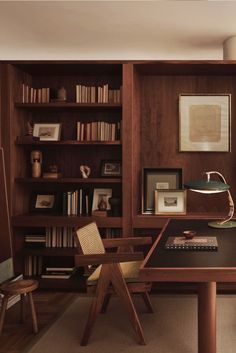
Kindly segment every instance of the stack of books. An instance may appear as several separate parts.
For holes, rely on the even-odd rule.
[[[72,274],[74,273],[76,269],[73,267],[47,267],[45,273],[41,275],[41,278],[48,279],[67,279],[71,278]]]
[[[25,235],[24,240],[25,238],[25,243],[26,247],[45,247],[46,243],[46,235],[38,235],[35,234],[31,235]]]
[[[13,295],[8,298],[7,309],[9,309],[11,307],[20,300],[20,294],[16,294],[18,295]],[[11,282],[23,279],[23,275],[21,274],[13,278],[10,282]],[[4,295],[0,293],[0,308],[1,308]]]

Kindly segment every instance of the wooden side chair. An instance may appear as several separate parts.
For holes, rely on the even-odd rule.
[[[75,255],[75,266],[99,265],[87,280],[87,286],[88,292],[96,293],[92,302],[88,318],[80,345],[87,345],[94,323],[99,312],[105,312],[111,295],[115,292],[119,297],[123,305],[128,313],[131,324],[137,336],[139,344],[144,345],[145,341],[142,328],[135,308],[130,293],[140,293],[149,312],[153,312],[153,310],[149,295],[151,287],[151,283],[141,282],[138,277],[140,267],[143,257],[142,252],[123,252],[119,251],[120,248],[146,244],[151,244],[151,237],[102,239],[96,224],[94,222],[79,229],[75,233],[78,250],[84,254]],[[106,253],[105,248],[117,248],[119,252]]]

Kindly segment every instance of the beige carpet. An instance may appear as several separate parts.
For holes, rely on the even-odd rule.
[[[94,330],[91,336],[88,346],[82,347],[79,345],[91,301],[92,298],[80,296],[42,336],[31,348],[28,353],[49,353],[53,352],[60,353],[123,353],[197,353],[197,300],[195,295],[155,295],[151,297],[155,308],[155,314],[151,314],[145,313],[145,309],[143,303],[139,297],[135,299],[136,306],[139,310],[139,314],[142,324],[147,343],[147,346],[139,346],[136,342],[136,338],[132,330],[126,315],[119,303],[118,298],[113,298],[110,303],[107,314],[103,315],[100,314],[95,324]],[[230,295],[217,297],[217,353],[236,353],[236,296]]]

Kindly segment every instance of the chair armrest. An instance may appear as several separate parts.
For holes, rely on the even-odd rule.
[[[127,237],[125,238],[106,239],[102,239],[104,247],[107,248],[117,247],[124,246],[131,246],[142,245],[151,244],[152,242],[152,238],[150,237]]]
[[[111,253],[101,254],[81,255],[75,255],[75,266],[79,266],[96,265],[103,264],[116,263],[134,261],[143,260],[143,254],[140,252],[129,253],[125,252],[127,253]]]

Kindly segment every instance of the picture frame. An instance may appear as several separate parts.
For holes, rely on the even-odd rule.
[[[101,163],[101,177],[121,177],[122,173],[122,165],[120,160],[102,160]]]
[[[154,213],[155,209],[155,189],[181,189],[183,186],[183,173],[182,168],[151,168],[145,167],[142,171],[142,214],[150,214]]]
[[[112,197],[112,189],[108,188],[94,188],[93,193],[92,211],[99,210],[99,206],[98,206],[102,198],[103,198],[104,202],[105,200],[106,206],[106,211],[111,209],[111,207],[108,201],[109,198]]]
[[[61,132],[61,124],[59,123],[35,123],[33,129],[33,137],[38,137],[40,141],[58,141],[60,140]]]
[[[187,192],[185,189],[173,190],[169,189],[163,190],[165,189],[155,190],[155,214],[160,215],[173,215],[182,214],[182,215],[186,214],[186,202]]]
[[[31,195],[30,204],[30,212],[47,213],[52,213],[57,211],[58,210],[58,206],[59,198],[58,193],[54,192],[50,192],[44,191],[46,192],[36,192]]]
[[[180,94],[179,99],[179,152],[230,152],[231,148],[231,94]]]

